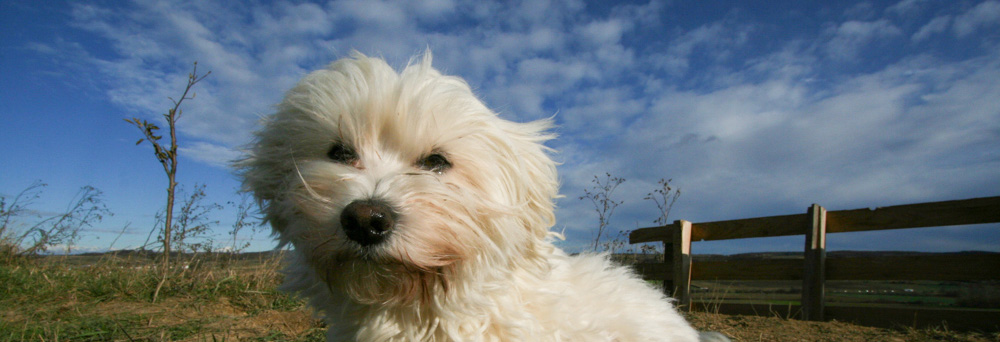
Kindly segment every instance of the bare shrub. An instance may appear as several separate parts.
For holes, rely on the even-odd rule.
[[[12,258],[43,253],[56,246],[64,246],[68,254],[78,238],[81,230],[101,221],[106,215],[112,215],[101,200],[102,191],[90,186],[83,186],[70,201],[65,211],[54,214],[45,214],[29,208],[40,196],[46,184],[36,181],[23,190],[11,200],[0,195],[0,255],[6,262]],[[17,220],[18,218],[35,222],[28,223]]]
[[[644,197],[645,200],[653,201],[657,208],[659,216],[652,223],[661,226],[666,226],[669,222],[668,218],[672,208],[680,196],[681,192],[680,188],[673,187],[670,183],[672,179],[661,179],[658,182],[658,187]],[[644,254],[663,254],[663,248],[662,243],[647,243],[639,245],[640,251]]]
[[[138,127],[144,136],[135,143],[138,145],[147,140],[154,148],[154,155],[163,167],[168,180],[166,206],[164,217],[163,236],[159,239],[163,244],[164,269],[169,268],[169,260],[172,240],[171,236],[173,225],[173,213],[175,190],[177,185],[176,176],[178,162],[177,155],[178,147],[176,129],[176,123],[182,114],[181,105],[184,100],[195,98],[195,94],[188,95],[195,84],[199,82],[209,75],[211,71],[201,75],[197,75],[197,62],[195,62],[192,72],[188,76],[188,82],[180,98],[176,100],[170,98],[174,105],[168,112],[162,115],[168,126],[170,142],[168,146],[161,145],[160,141],[163,137],[158,135],[160,127],[148,121],[135,118],[124,120]]]
[[[627,180],[619,177],[613,177],[610,173],[606,173],[606,177],[603,180],[595,175],[592,181],[593,185],[591,189],[584,189],[584,195],[579,197],[580,200],[589,199],[592,203],[598,215],[598,225],[596,234],[593,245],[593,250],[597,252],[603,234],[609,224],[611,218],[616,208],[624,202],[611,199],[612,195],[619,185]],[[605,248],[610,248],[613,246],[608,246]]]
[[[228,234],[232,236],[232,244],[230,250],[230,254],[239,254],[250,246],[250,242],[239,243],[238,235],[247,228],[251,228],[251,234],[258,232],[258,229],[264,227],[264,221],[251,215],[251,211],[256,207],[249,192],[240,192],[241,197],[240,202],[236,205],[237,213],[236,220],[232,226],[232,230]],[[256,220],[256,223],[248,222],[251,220]]]
[[[205,184],[195,184],[194,189],[185,199],[178,213],[176,223],[173,228],[172,243],[181,252],[197,253],[202,252],[212,252],[214,243],[209,235],[211,227],[219,224],[219,220],[210,220],[210,214],[215,211],[222,210],[222,206],[216,203],[203,203],[206,197]]]

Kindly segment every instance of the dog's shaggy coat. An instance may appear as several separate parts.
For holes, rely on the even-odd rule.
[[[519,124],[501,119],[474,96],[468,85],[459,78],[446,76],[433,69],[429,52],[398,73],[382,60],[357,54],[308,75],[288,93],[274,115],[266,118],[246,158],[237,164],[247,190],[253,191],[280,242],[295,246],[286,268],[283,288],[307,296],[329,325],[328,341],[696,341],[698,336],[663,295],[627,270],[598,255],[569,256],[553,245],[554,200],[558,194],[556,169],[543,142],[552,138],[547,120]]]

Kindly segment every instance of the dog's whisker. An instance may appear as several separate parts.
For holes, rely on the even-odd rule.
[[[292,160],[295,172],[301,183],[308,193],[314,197],[318,198],[321,197],[318,193],[314,191],[307,181],[302,173],[299,165],[296,158],[295,160],[294,156]]]
[[[318,249],[322,247],[331,242],[335,241],[335,238],[329,238],[327,239],[313,247],[313,254],[315,255]]]

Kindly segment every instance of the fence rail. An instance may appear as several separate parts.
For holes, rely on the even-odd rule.
[[[852,307],[836,306],[832,316],[826,315],[824,285],[827,280],[910,280],[969,281],[1000,280],[1000,254],[964,254],[905,256],[888,256],[877,258],[853,257],[826,258],[826,234],[836,233],[978,224],[1000,222],[1000,196],[983,198],[893,206],[870,209],[831,211],[814,204],[803,214],[776,216],[701,223],[693,223],[681,220],[667,226],[636,229],[630,235],[630,243],[657,242],[665,243],[665,262],[661,264],[641,264],[636,269],[646,279],[664,280],[665,288],[683,305],[691,307],[690,280],[802,280],[801,318],[805,320],[843,319],[851,317],[866,321],[893,319],[902,324],[916,323],[918,314],[933,320],[950,314],[954,321],[971,315],[979,318],[964,323],[987,322],[1000,322],[1000,311],[916,308]],[[725,261],[702,261],[692,266],[691,242],[780,236],[805,235],[804,257],[797,259],[780,259]],[[738,304],[728,305],[735,312],[746,311]],[[976,314],[958,313],[968,311]],[[891,312],[893,317],[885,318]]]
[[[942,281],[987,281],[1000,279],[1000,254],[946,254],[942,255],[884,256],[878,258],[864,257],[828,257],[826,261],[826,280],[919,280]],[[777,259],[716,260],[696,261],[691,273],[692,280],[801,280],[803,276],[803,258]],[[635,265],[635,269],[644,279],[672,281],[671,266],[661,263],[646,263]]]

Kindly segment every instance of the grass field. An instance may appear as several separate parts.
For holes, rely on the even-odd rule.
[[[115,255],[75,256],[52,256],[0,265],[0,341],[323,341],[325,328],[312,314],[303,301],[275,290],[281,279],[278,259],[269,253],[237,256],[205,254],[194,257],[188,256],[171,271],[169,279],[156,291],[162,279],[162,273],[151,256],[131,253]],[[840,322],[804,322],[777,317],[730,316],[704,313],[690,313],[688,317],[698,329],[717,330],[733,337],[733,341],[1000,341],[998,332],[955,332],[943,327],[927,329],[862,327]]]
[[[276,287],[282,277],[277,272],[277,261],[273,258],[243,260],[219,255],[185,260],[184,265],[171,270],[169,278],[156,293],[163,274],[150,259],[135,256],[119,257],[109,255],[98,258],[58,256],[0,266],[0,305],[3,319],[0,323],[0,339],[14,341],[30,340],[103,341],[166,341],[170,340],[253,341],[322,341],[324,328],[312,317],[302,301],[277,291]]]

